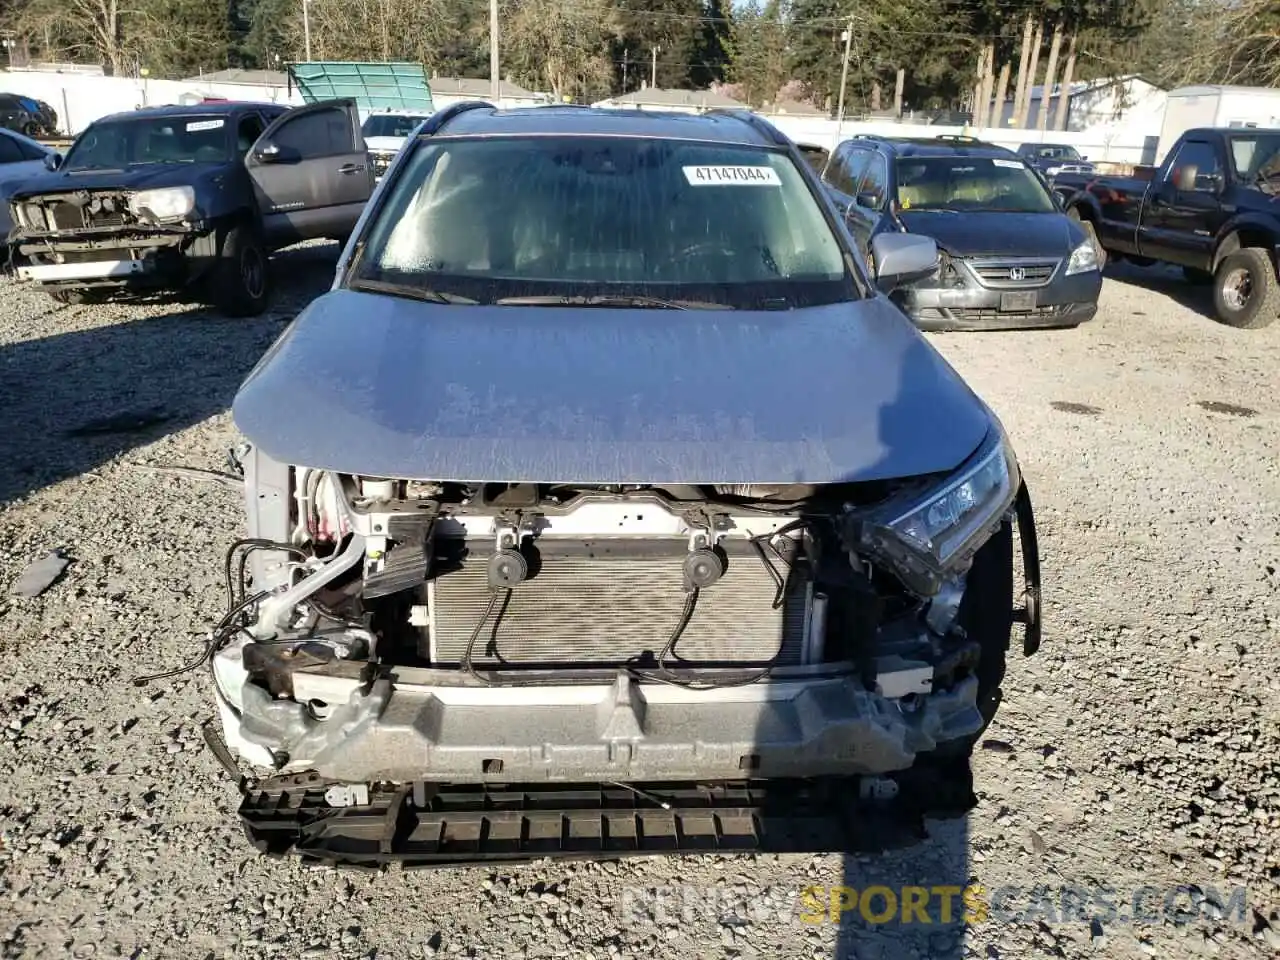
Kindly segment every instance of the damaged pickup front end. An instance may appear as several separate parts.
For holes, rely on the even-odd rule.
[[[195,192],[189,185],[146,190],[94,189],[62,190],[50,193],[19,193],[11,199],[10,212],[14,226],[8,238],[10,266],[19,278],[30,280],[51,294],[65,296],[74,291],[177,289],[199,279],[218,256],[217,239],[214,223],[204,220],[195,206]]]
[[[591,450],[568,425],[527,445],[494,419],[446,422],[419,412],[439,408],[430,356],[457,364],[440,389],[473,397],[457,378],[492,368],[471,355],[511,337],[499,311],[437,307],[337,291],[314,303],[252,373],[235,404],[236,421],[250,442],[241,453],[249,531],[225,558],[231,604],[208,649],[224,740],[210,740],[242,787],[241,821],[259,850],[365,865],[394,860],[420,865],[545,856],[594,856],[710,850],[824,850],[893,843],[886,821],[918,840],[923,816],[962,813],[973,804],[968,754],[995,711],[1013,624],[1015,535],[1021,539],[1026,588],[1027,654],[1037,646],[1039,572],[1030,502],[1004,431],[983,406],[938,424],[931,452],[966,449],[952,467],[888,477],[845,447],[847,468],[818,470],[826,455],[790,460],[791,482],[680,482],[711,469],[696,458],[714,452],[725,472],[749,477],[751,448],[727,426],[720,442],[665,443],[666,457],[626,442]],[[375,331],[382,347],[357,357],[326,333],[345,325],[357,300],[376,304],[389,328]],[[345,362],[350,385],[323,402],[300,381]],[[634,319],[602,313],[580,336],[607,344]],[[921,354],[921,390],[950,390],[953,373]],[[917,348],[907,324],[881,327],[891,357]],[[444,477],[472,474],[476,480],[435,479],[414,466],[427,436]],[[850,376],[874,393],[879,350],[871,349]],[[651,466],[647,482],[625,482],[631,452]],[[545,479],[551,462],[587,479],[570,483]],[[374,370],[409,391],[369,391]],[[427,350],[424,339],[456,344],[465,332],[469,350]],[[747,377],[764,405],[795,395],[764,389]],[[558,338],[551,315],[534,335]],[[399,364],[420,371],[416,382],[395,375]],[[855,410],[830,422],[866,422]],[[743,345],[760,329],[743,320]],[[668,392],[666,417],[683,399]]]

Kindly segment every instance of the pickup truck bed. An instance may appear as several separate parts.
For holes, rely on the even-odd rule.
[[[1234,129],[1192,129],[1175,143],[1160,168],[1138,168],[1133,177],[1085,176],[1065,172],[1056,177],[1052,187],[1063,200],[1068,213],[1091,225],[1101,245],[1111,257],[1122,257],[1143,266],[1161,262],[1179,265],[1192,281],[1213,281],[1217,317],[1227,325],[1250,328],[1269,325],[1280,315],[1280,282],[1277,278],[1277,259],[1280,248],[1280,130]]]

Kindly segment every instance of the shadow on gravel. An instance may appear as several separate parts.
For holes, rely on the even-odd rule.
[[[116,322],[0,346],[0,404],[6,429],[0,432],[0,505],[59,481],[84,473],[132,449],[205,420],[227,409],[244,376],[297,312],[330,285],[338,249],[337,244],[287,249],[272,259],[274,298],[267,312],[259,318],[232,320],[187,303],[162,302],[174,312],[130,319],[130,311],[155,311],[158,301],[118,301],[104,305],[65,306],[49,300],[49,311],[36,317],[49,327],[74,328],[94,321],[82,315],[108,313],[119,318]]]
[[[971,768],[967,758],[927,761],[918,755],[914,767],[894,776],[898,793],[892,800],[845,801],[844,843],[834,849],[843,854],[839,878],[825,881],[839,886],[808,886],[802,889],[799,909],[801,924],[834,925],[836,934],[832,960],[899,960],[905,958],[960,960],[964,955],[964,891],[969,884],[968,813],[974,796]],[[905,355],[896,395],[878,410],[878,429],[882,450],[889,451],[929,414],[912,388],[929,371],[933,357],[922,343]],[[826,622],[840,631],[827,633],[826,648],[832,652],[844,645],[846,654],[856,659],[857,614],[849,621],[829,609]],[[768,743],[772,732],[763,723],[757,728],[757,743]],[[876,751],[863,744],[848,749],[861,749],[867,758]],[[968,625],[966,611],[959,618]]]
[[[1207,284],[1197,284],[1186,280],[1180,268],[1161,264],[1143,268],[1125,261],[1107,265],[1105,275],[1107,279],[1166,296],[1187,309],[1216,322],[1212,287]]]

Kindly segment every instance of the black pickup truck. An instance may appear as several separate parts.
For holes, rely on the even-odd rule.
[[[267,257],[271,251],[306,239],[345,239],[356,226],[375,184],[354,100],[320,101],[292,109],[273,104],[224,102],[187,106],[154,107],[100,118],[81,133],[64,158],[55,154],[46,160],[48,171],[24,180],[12,191],[10,209],[13,225],[7,239],[10,268],[63,302],[81,302],[120,290],[190,290],[234,317],[261,313],[268,301]]]
[[[1113,258],[1123,258],[1145,267],[1159,261],[1181,266],[1189,281],[1213,284],[1217,317],[1225,324],[1243,328],[1265,327],[1280,316],[1280,280],[1276,274],[1280,260],[1280,130],[1249,128],[1208,128],[1188,130],[1170,149],[1162,165],[1143,177],[1123,178],[1060,173],[1052,186],[1062,198],[1068,214],[1091,226],[1101,244]]]

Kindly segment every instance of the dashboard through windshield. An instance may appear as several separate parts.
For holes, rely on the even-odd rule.
[[[93,124],[72,147],[63,165],[63,170],[82,170],[126,167],[130,165],[153,163],[220,163],[232,160],[226,116],[197,115],[115,120]]]
[[[911,157],[898,160],[898,200],[902,210],[920,210],[939,209],[1033,213],[1058,213],[1051,196],[1037,176],[1020,160],[999,158],[946,156],[942,157]]]
[[[837,302],[860,297],[841,245],[807,181],[788,153],[743,145],[629,137],[529,136],[433,139],[416,145],[372,224],[354,275],[389,292],[397,285],[432,300],[495,302],[613,304],[618,299],[722,308],[777,309]]]

